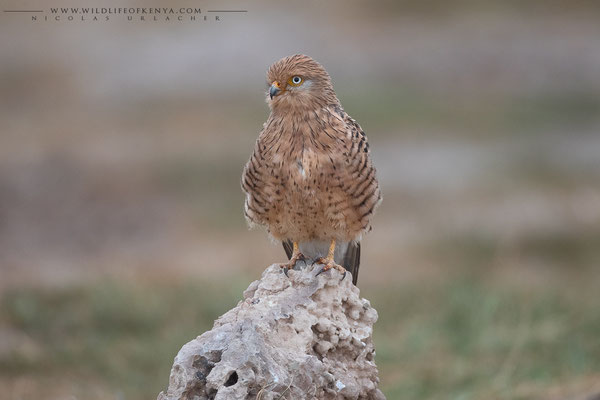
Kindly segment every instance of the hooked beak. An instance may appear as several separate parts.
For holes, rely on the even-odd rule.
[[[269,92],[270,98],[273,99],[273,97],[277,96],[281,91],[280,84],[276,81],[274,81],[271,86]]]

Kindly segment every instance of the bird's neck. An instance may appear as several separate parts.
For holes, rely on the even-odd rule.
[[[333,105],[330,107],[325,107],[300,113],[294,112],[283,113],[279,112],[272,112],[268,121],[262,134],[266,143],[288,144],[290,150],[289,154],[294,154],[293,159],[302,158],[302,154],[305,150],[316,147],[318,148],[327,147],[333,139],[331,134],[325,136],[324,132],[335,118],[334,114],[337,107]],[[273,145],[274,150],[279,147]]]
[[[271,118],[288,122],[299,122],[306,121],[311,119],[318,118],[331,109],[335,109],[336,107],[340,107],[339,104],[322,104],[309,106],[301,104],[293,105],[287,105],[283,107],[273,107],[271,110]]]

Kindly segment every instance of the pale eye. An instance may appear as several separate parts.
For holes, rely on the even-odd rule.
[[[292,76],[294,77],[290,78],[288,82],[293,86],[297,86],[301,84],[303,82],[303,78],[300,76]]]

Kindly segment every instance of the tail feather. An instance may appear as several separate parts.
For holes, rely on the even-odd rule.
[[[352,274],[352,281],[354,285],[357,285],[358,277],[360,262],[360,257],[361,247],[360,242],[350,242],[349,244],[343,260],[342,266]]]
[[[361,246],[359,242],[350,242],[347,247],[346,253],[344,255],[343,260],[341,263],[344,268],[352,274],[352,281],[354,285],[357,285],[360,261]],[[293,242],[290,240],[283,240],[282,244],[288,259],[291,259],[293,252]]]
[[[291,259],[293,252],[293,242],[290,240],[283,240],[282,243],[283,247],[288,258],[289,259]]]

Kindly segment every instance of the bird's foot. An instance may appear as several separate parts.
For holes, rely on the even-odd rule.
[[[293,255],[289,262],[279,264],[280,267],[283,271],[286,276],[289,277],[288,273],[289,269],[294,269],[298,261],[302,261],[306,262],[306,259],[304,255],[300,253],[296,253],[298,254]]]
[[[317,276],[331,269],[335,269],[342,273],[343,274],[341,279],[342,281],[345,277],[347,272],[345,268],[336,263],[335,262],[332,258],[320,258],[316,260],[315,259],[315,263],[324,265],[321,269],[315,276]]]

